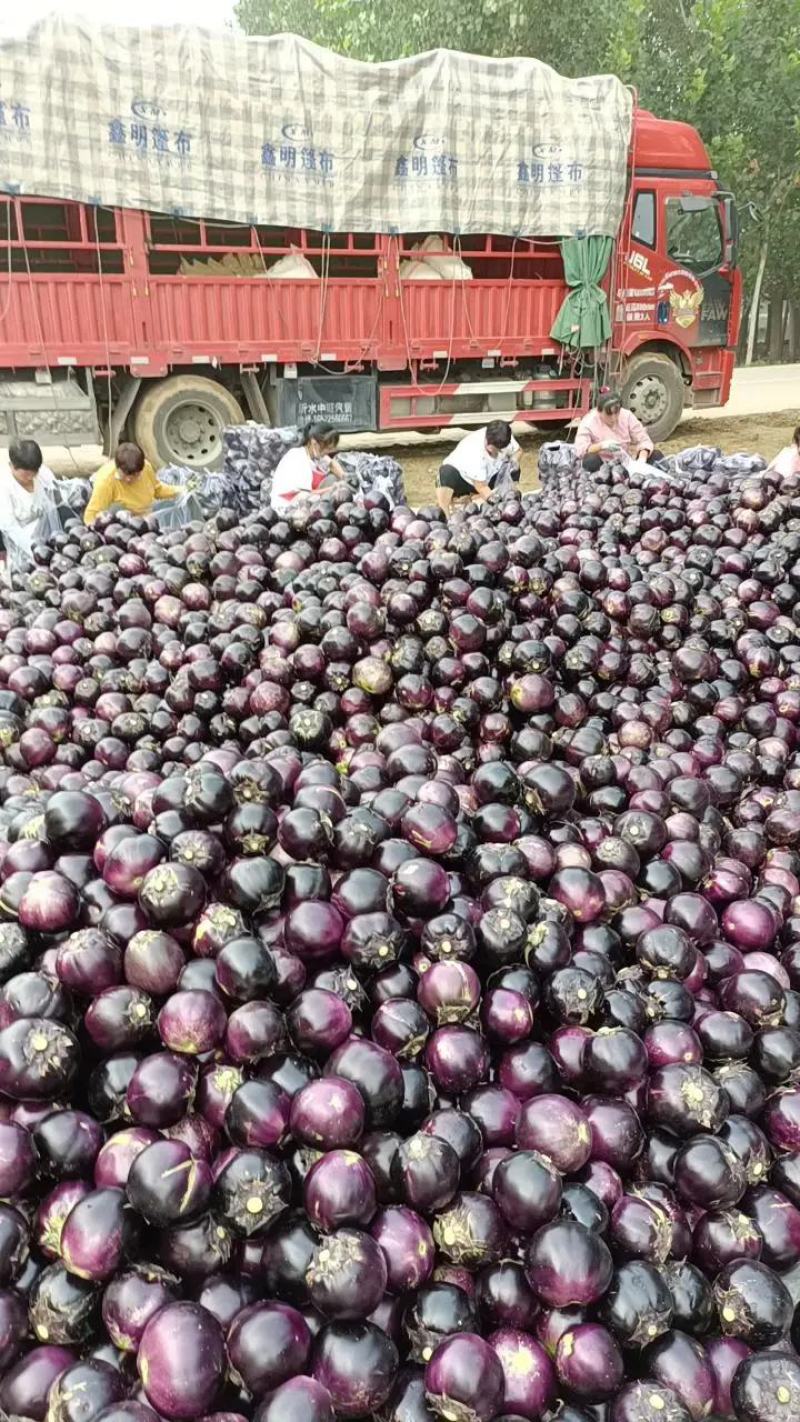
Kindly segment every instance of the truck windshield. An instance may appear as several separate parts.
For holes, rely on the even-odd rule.
[[[667,254],[672,260],[694,272],[701,273],[714,269],[721,264],[723,252],[721,228],[717,206],[712,203],[697,210],[685,211],[679,198],[668,198],[666,205]]]

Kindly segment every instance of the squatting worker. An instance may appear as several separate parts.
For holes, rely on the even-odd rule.
[[[582,461],[584,470],[593,473],[600,469],[604,459],[610,459],[621,452],[633,458],[653,463],[663,457],[660,451],[654,448],[653,443],[645,428],[631,411],[623,407],[619,395],[612,391],[600,395],[595,406],[580,422],[575,441],[575,452]]]
[[[271,507],[278,512],[286,512],[298,496],[317,496],[337,479],[345,477],[344,470],[334,457],[339,441],[339,433],[333,425],[325,422],[311,422],[301,431],[301,445],[287,450],[274,471],[270,499]]]
[[[791,444],[784,447],[774,458],[770,463],[769,468],[776,471],[783,477],[800,474],[800,424],[794,430]]]
[[[12,442],[8,451],[8,462],[0,467],[0,532],[6,553],[6,578],[12,562],[20,568],[30,561],[32,546],[37,538],[45,538],[60,527],[62,522],[57,490],[57,481],[52,471],[44,463],[40,446],[33,440],[23,439]]]
[[[84,522],[91,525],[100,513],[118,507],[139,515],[148,515],[158,501],[171,500],[184,492],[180,487],[161,482],[139,446],[128,441],[119,445],[112,460],[101,466],[94,477],[92,494],[84,514]]]
[[[515,483],[520,479],[519,461],[520,447],[512,433],[511,426],[504,420],[495,420],[483,429],[477,429],[463,438],[440,467],[437,479],[437,500],[439,508],[445,513],[449,511],[454,497],[476,497],[483,501],[490,496],[493,484],[502,470],[507,471]]]

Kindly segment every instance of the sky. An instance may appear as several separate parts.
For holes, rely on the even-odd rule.
[[[68,18],[81,16],[95,23],[118,24],[132,23],[142,27],[183,23],[211,29],[230,27],[233,22],[235,0],[136,0],[134,5],[125,0],[26,0],[22,6],[8,6],[17,12],[11,15],[3,14],[7,7],[0,3],[0,34],[20,34],[52,12]]]

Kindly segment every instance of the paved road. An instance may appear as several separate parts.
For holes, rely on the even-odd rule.
[[[741,368],[734,373],[731,398],[726,408],[695,412],[693,416],[712,419],[722,417],[733,418],[755,414],[768,414],[797,408],[800,412],[800,365],[783,365],[781,366]]]
[[[731,399],[725,408],[686,413],[687,417],[708,419],[733,418],[750,415],[761,415],[796,409],[800,418],[800,364],[783,366],[742,368],[735,373]],[[424,446],[443,439],[450,443],[465,432],[450,427],[443,433],[387,432],[366,436],[343,437],[342,447],[374,449],[401,445]],[[57,473],[66,475],[91,472],[98,466],[102,453],[99,447],[87,445],[71,450],[56,446],[45,450],[45,459]],[[527,426],[521,425],[521,431],[525,432]]]

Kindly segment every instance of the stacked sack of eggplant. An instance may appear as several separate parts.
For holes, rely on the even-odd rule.
[[[274,428],[251,423],[227,428],[223,431],[223,469],[207,476],[200,495],[204,510],[210,515],[223,506],[232,509],[242,517],[269,502],[272,474],[285,453],[299,443],[299,433],[295,427]]]
[[[370,496],[382,495],[387,501],[391,509],[406,504],[405,490],[401,465],[391,456],[357,452],[337,455],[337,461],[345,471],[349,483],[353,485],[357,501],[362,501]]]

